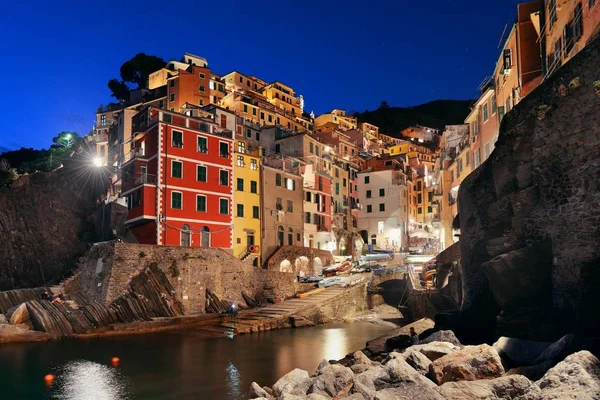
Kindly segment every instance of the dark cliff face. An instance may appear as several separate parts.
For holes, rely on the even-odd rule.
[[[487,161],[464,180],[459,191],[460,239],[464,297],[462,313],[478,310],[471,316],[488,321],[486,329],[501,334],[539,339],[554,337],[566,331],[587,334],[598,329],[597,306],[600,302],[600,68],[600,40],[596,40],[504,117],[497,147]]]
[[[96,200],[106,187],[108,175],[105,170],[91,167],[87,156],[75,155],[66,162],[64,167],[49,173],[38,173],[22,177],[15,182],[12,187],[0,189],[0,290],[38,286],[44,284],[57,282],[75,266],[77,259],[86,249],[87,242],[93,239],[93,222],[87,218],[96,206]]]

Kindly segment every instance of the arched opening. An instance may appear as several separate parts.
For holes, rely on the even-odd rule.
[[[185,224],[181,227],[180,234],[181,242],[181,246],[187,247],[191,246],[191,230],[189,225]]]
[[[288,230],[288,245],[292,246],[293,244],[293,230],[294,229],[290,228]]]
[[[290,261],[286,259],[285,259],[281,261],[280,266],[280,272],[283,272],[292,273],[293,271]]]
[[[210,246],[210,229],[206,226],[205,225],[202,229],[201,234],[201,247],[205,248],[209,248]]]
[[[283,246],[284,242],[284,230],[282,226],[278,226],[277,231],[277,244],[279,247]]]

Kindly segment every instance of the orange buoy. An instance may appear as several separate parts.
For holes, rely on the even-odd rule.
[[[55,378],[56,377],[52,374],[48,374],[44,376],[44,380],[47,385],[51,385],[53,382]]]
[[[117,366],[119,364],[120,360],[118,357],[113,357],[111,360],[111,362],[113,366]]]

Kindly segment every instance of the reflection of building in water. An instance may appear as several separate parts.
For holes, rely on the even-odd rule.
[[[59,373],[57,379],[58,393],[57,398],[66,399],[115,399],[128,398],[127,388],[125,382],[127,381],[114,368],[88,361],[75,361],[67,364]]]
[[[342,328],[336,328],[332,329],[326,329],[325,332],[324,347],[323,349],[324,353],[322,358],[329,360],[333,360],[343,358],[346,354],[347,343],[346,330]]]

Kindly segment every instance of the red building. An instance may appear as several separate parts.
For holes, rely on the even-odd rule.
[[[129,210],[127,225],[140,243],[149,244],[232,248],[232,176],[233,168],[231,151],[233,146],[232,132],[222,128],[210,118],[198,118],[149,107],[137,113],[133,120],[133,150],[122,162],[123,177],[122,196],[127,198]]]

